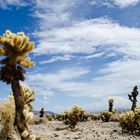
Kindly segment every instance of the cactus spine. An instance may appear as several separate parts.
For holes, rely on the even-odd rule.
[[[138,89],[137,91],[138,87],[136,86],[132,89],[134,90],[130,93],[132,94],[128,94],[129,99],[132,103],[131,111],[134,111],[136,107],[137,99],[138,93]]]

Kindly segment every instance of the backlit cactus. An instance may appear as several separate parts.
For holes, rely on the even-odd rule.
[[[14,97],[11,93],[9,96],[9,103],[3,104],[2,111],[3,109],[2,114],[2,118],[3,116],[2,120],[4,121],[4,128],[6,127],[9,126],[10,123],[9,131],[14,129],[11,128],[14,128],[13,123],[14,123],[15,115],[15,104]],[[22,85],[21,87],[24,95],[24,99],[26,104],[24,106],[23,114],[25,118],[26,124],[27,124],[32,120],[33,116],[32,107],[31,102],[35,100],[33,96],[34,95],[34,91],[29,88],[29,87]],[[21,135],[24,138],[29,137],[29,139],[29,140],[33,140],[31,138],[30,139],[31,135],[29,136],[29,131],[27,130],[29,129],[25,129],[25,131],[24,129]],[[5,129],[3,129],[3,130],[4,131]],[[6,130],[8,130],[7,128]],[[5,133],[7,133],[6,131]]]
[[[96,121],[100,120],[100,115],[90,114],[90,118],[92,121]]]
[[[31,52],[34,48],[34,42],[31,42],[28,36],[27,36],[22,32],[20,32],[16,34],[11,32],[12,31],[7,30],[3,35],[4,36],[0,36],[0,56],[4,56],[4,59],[1,60],[0,63],[2,66],[0,70],[0,80],[7,83],[7,84],[11,84],[12,91],[14,96],[15,104],[15,110],[16,114],[14,122],[14,124],[17,128],[22,140],[28,140],[30,136],[26,122],[30,120],[32,117],[32,113],[24,109],[28,106],[24,106],[27,104],[29,107],[30,108],[31,107],[29,103],[30,103],[32,99],[29,98],[27,101],[25,97],[24,99],[24,94],[19,82],[20,80],[23,81],[25,80],[24,74],[27,72],[24,69],[24,67],[27,68],[34,66],[35,63],[30,61],[30,59],[29,57],[27,58],[29,52]],[[27,117],[26,115],[28,114],[28,118],[25,117]],[[28,135],[27,134],[26,130],[27,132],[28,130]],[[25,139],[26,134],[27,136]],[[23,113],[24,111],[24,115]]]
[[[134,111],[135,110],[137,101],[138,91],[137,92],[138,87],[136,86],[132,89],[134,90],[130,93],[132,94],[128,94],[129,99],[132,103],[131,111]]]
[[[132,111],[124,112],[119,115],[120,117],[120,125],[122,128],[122,132],[126,132],[124,131],[131,132],[133,134],[135,132],[139,132],[140,135],[140,108],[136,108],[135,111]]]
[[[112,116],[112,112],[110,112],[105,111],[104,113],[103,111],[100,115],[101,120],[104,122],[108,122],[111,116]]]
[[[22,66],[28,68],[34,65],[35,63],[30,61],[30,58],[24,58],[29,55],[27,54],[34,49],[34,43],[32,42],[30,42],[29,37],[24,34],[23,32],[18,32],[20,33],[15,34],[8,30],[2,35],[4,36],[0,36],[0,46],[1,44],[0,50],[0,54],[1,56],[5,56],[6,58],[5,57],[2,61],[1,59],[1,64],[5,65],[1,68],[0,75],[0,79],[8,84],[10,84],[14,79],[18,80],[22,80],[23,81],[25,79],[23,75],[25,72],[25,70],[23,70]],[[18,66],[15,71],[12,67],[16,65],[18,65]],[[13,76],[13,73],[17,73],[15,74]]]
[[[69,127],[73,129],[74,127],[75,129],[75,125],[76,126],[78,122],[82,121],[86,121],[88,118],[88,113],[80,107],[79,106],[75,106],[69,111],[65,111],[64,114],[63,119],[64,117],[64,123],[69,125]]]
[[[13,94],[12,96],[10,93],[8,101],[6,103],[2,103],[2,111],[0,113],[1,119],[1,123],[3,127],[2,128],[0,134],[0,138],[1,140],[6,138],[7,140],[8,138],[8,137],[12,139],[13,137],[14,139],[14,136],[10,136],[11,133],[14,133],[14,127],[13,125],[15,117],[15,107]]]
[[[114,100],[113,99],[109,99],[108,101],[109,107],[109,112],[112,112],[113,108],[113,104]]]

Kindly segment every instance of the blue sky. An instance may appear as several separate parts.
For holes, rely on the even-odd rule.
[[[140,0],[63,0],[2,0],[0,3],[0,34],[2,34],[7,28],[14,32],[25,31],[35,43],[35,50],[30,55],[32,59],[36,62],[36,66],[32,68],[28,69],[28,73],[26,75],[26,80],[24,83],[36,90],[36,100],[34,103],[34,108],[38,110],[43,106],[46,110],[50,110],[56,112],[61,112],[65,109],[69,109],[74,105],[79,105],[90,111],[104,110],[107,109],[107,100],[112,97],[115,101],[114,106],[115,108],[130,107],[130,102],[127,98],[127,94],[131,92],[134,85],[140,85],[140,54]],[[4,101],[7,97],[10,91],[10,87],[1,82],[0,83],[1,87],[0,96],[1,101]]]

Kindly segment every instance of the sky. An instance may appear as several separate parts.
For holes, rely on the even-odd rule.
[[[65,109],[69,109],[74,105],[78,105],[89,111],[93,111],[108,110],[108,105],[107,101],[110,97],[114,99],[114,108],[130,108],[131,103],[128,99],[128,95],[136,84],[140,89],[140,9],[140,0],[0,0],[0,35],[2,35],[6,29],[8,29],[16,33],[22,31],[26,33],[35,43],[35,49],[30,55],[31,59],[36,62],[36,66],[29,69],[27,69],[26,79],[23,84],[28,85],[36,91],[36,100],[33,104],[35,110],[39,110],[43,107],[47,110],[59,113],[64,111]],[[1,102],[7,99],[8,95],[11,91],[10,85],[0,82],[0,100]],[[138,105],[140,105],[140,99],[138,96]]]

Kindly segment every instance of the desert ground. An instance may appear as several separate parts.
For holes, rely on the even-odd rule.
[[[140,136],[133,135],[124,133],[123,135],[122,133],[121,127],[119,127],[119,122],[109,122],[95,121],[79,122],[77,126],[76,127],[75,131],[72,131],[68,128],[67,127],[69,126],[65,125],[62,121],[58,121],[54,120],[56,121],[49,121],[45,124],[35,124],[29,125],[30,132],[36,135],[41,137],[44,140],[77,140],[75,139],[82,140],[140,140]]]

